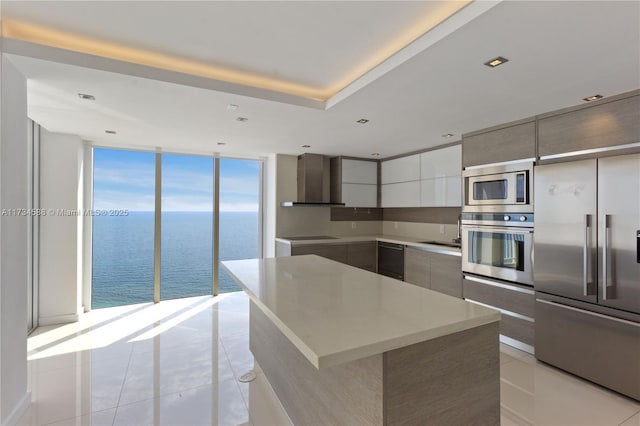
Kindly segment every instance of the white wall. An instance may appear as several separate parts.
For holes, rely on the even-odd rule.
[[[1,216],[0,225],[0,405],[0,424],[15,424],[30,402],[30,396],[27,390],[26,334],[27,330],[28,242],[28,216],[14,216],[9,214]],[[28,208],[28,179],[27,102],[26,79],[2,53],[0,96],[0,209]]]
[[[79,136],[53,133],[41,128],[40,150],[40,207],[50,212],[40,219],[39,324],[44,325],[77,321],[82,310],[83,254],[82,250],[83,242],[83,173],[84,145]],[[66,215],[58,211],[80,212],[80,216]]]

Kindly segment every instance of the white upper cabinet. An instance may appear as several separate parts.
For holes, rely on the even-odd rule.
[[[384,184],[414,181],[420,180],[420,155],[418,154],[381,162],[381,183]]]
[[[427,152],[420,154],[420,179],[427,179],[452,176],[457,176],[461,175],[461,156],[462,154],[461,145],[456,145],[450,147]]]
[[[461,144],[449,147],[382,162],[381,171],[381,207],[427,207],[462,206],[461,187],[461,159],[462,153]]]
[[[377,207],[378,203],[377,191],[378,175],[378,161],[372,161],[352,159],[347,159],[340,157],[331,158],[331,202],[344,203],[346,207]]]
[[[462,202],[461,180],[461,176],[448,176],[429,179],[424,179],[420,181],[421,201],[421,206],[426,207],[454,207],[461,206]]]
[[[377,173],[378,163],[373,161],[366,161],[346,159],[342,159],[342,183],[355,184],[370,184],[377,185]]]
[[[377,185],[367,184],[358,184],[342,183],[342,200],[345,204],[346,207],[377,207]]]
[[[420,181],[418,180],[413,181],[387,184],[381,186],[381,207],[416,207],[420,206]]]

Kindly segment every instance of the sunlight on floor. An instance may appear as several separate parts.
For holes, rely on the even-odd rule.
[[[206,296],[164,301],[158,304],[143,304],[100,309],[87,313],[78,323],[38,328],[28,339],[28,361],[32,404],[18,424],[25,425],[182,425],[289,425],[290,421],[249,349],[249,303],[244,293],[227,293],[216,297]],[[613,425],[640,426],[640,403],[624,397],[539,362],[531,355],[501,344],[501,401],[503,425]],[[249,383],[239,383],[238,378],[251,369],[256,371],[257,379]]]

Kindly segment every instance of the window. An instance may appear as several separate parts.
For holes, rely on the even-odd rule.
[[[92,307],[96,308],[212,294],[216,280],[220,292],[241,290],[220,267],[214,268],[214,259],[225,260],[261,257],[261,197],[262,161],[175,154],[164,154],[95,148],[93,170],[93,207]],[[219,224],[219,233],[215,232],[216,220]],[[216,188],[219,194],[216,207]],[[218,271],[218,279],[213,275]]]

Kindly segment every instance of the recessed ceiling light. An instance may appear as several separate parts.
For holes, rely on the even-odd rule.
[[[228,111],[236,111],[239,107],[238,105],[232,104],[228,104],[227,107],[226,107]]]
[[[583,100],[588,102],[596,100],[603,98],[603,95],[598,94],[583,98]]]
[[[226,145],[226,142],[218,142],[217,145],[221,146]]]
[[[382,154],[376,152],[374,153],[373,153],[370,155],[374,157],[378,157]]]
[[[87,100],[94,101],[95,99],[95,97],[93,95],[81,93],[78,93],[79,98],[84,99],[82,100]]]
[[[454,136],[454,134],[448,133],[444,134],[441,136],[445,138],[450,138]]]
[[[236,121],[244,122],[248,121],[248,118],[244,117],[238,117],[237,116]]]
[[[508,61],[508,59],[499,56],[484,63],[484,65],[494,68]]]
[[[367,119],[362,118],[358,120],[357,119],[357,123],[364,124],[370,121]]]
[[[308,145],[304,144],[306,145],[303,145],[300,147],[305,148],[309,148],[312,146]]]
[[[114,130],[105,130],[105,133],[110,134],[115,134],[118,133]]]

